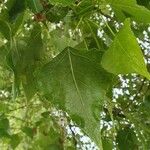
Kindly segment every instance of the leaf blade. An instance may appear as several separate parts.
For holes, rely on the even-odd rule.
[[[149,10],[143,6],[138,5],[136,2],[136,0],[123,0],[125,1],[118,0],[120,1],[116,0],[108,0],[113,8],[115,12],[117,17],[122,21],[126,18],[126,15],[128,15],[133,19],[136,21],[143,23],[150,23],[150,10]]]
[[[42,91],[47,98],[49,98],[54,105],[57,106],[59,105],[62,109],[67,111],[71,116],[74,115],[79,116],[84,122],[85,127],[81,127],[85,132],[88,135],[100,146],[100,139],[99,122],[93,114],[95,109],[100,109],[105,99],[105,93],[112,79],[112,75],[106,73],[102,68],[98,66],[94,63],[88,58],[77,50],[71,48],[67,48],[57,56],[50,62],[43,67],[38,76],[39,86],[40,91]]]
[[[133,73],[137,73],[146,77],[149,79],[150,79],[150,75],[148,72],[145,64],[143,55],[140,48],[132,31],[130,27],[130,22],[127,18],[127,20],[125,20],[124,25],[120,31],[116,36],[112,44],[108,50],[105,53],[102,58],[101,65],[102,63],[103,68],[104,68],[109,72],[113,73],[114,74],[124,74]]]

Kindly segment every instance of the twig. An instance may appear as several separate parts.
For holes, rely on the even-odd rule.
[[[21,106],[17,108],[16,108],[8,111],[10,112],[14,111],[28,107],[27,106],[27,105],[23,105],[25,106]],[[33,106],[37,105],[38,106],[40,104],[30,104],[32,105],[28,105],[29,106]]]

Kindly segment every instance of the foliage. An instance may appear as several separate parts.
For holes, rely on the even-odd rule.
[[[150,21],[150,1],[130,0],[25,0],[6,0],[1,0],[0,11],[0,117],[0,149],[37,150],[54,150],[97,149],[106,150],[117,149],[122,150],[127,149],[132,150],[137,149],[146,150],[150,149],[150,72],[150,29],[149,25]]]

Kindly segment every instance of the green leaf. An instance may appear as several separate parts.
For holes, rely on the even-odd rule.
[[[131,17],[133,20],[143,23],[150,23],[150,10],[149,10],[143,6],[138,5],[136,2],[136,0],[107,0],[111,5],[114,10],[117,17],[122,21],[127,17]]]
[[[45,149],[46,150],[63,150],[60,145],[52,144],[48,145]]]
[[[1,59],[0,64],[2,66],[6,66],[6,57],[7,53],[8,53],[5,45],[4,45],[0,47],[0,61]]]
[[[14,36],[14,35],[22,23],[25,9],[26,8],[26,4],[25,0],[23,0],[20,4],[20,0],[14,0],[10,1],[7,1],[6,5],[7,9],[4,9],[1,13],[0,19],[1,17],[0,24],[0,29],[3,34],[5,38],[9,40],[12,37],[10,36]]]
[[[62,32],[58,30],[55,30],[51,32],[50,35],[51,35],[50,39],[51,43],[50,41],[50,46],[54,47],[52,48],[55,49],[55,52],[60,52],[66,48],[66,47],[71,46],[73,47],[77,45],[79,43],[75,40],[71,39],[71,38],[64,35],[65,33],[63,32],[62,34]]]
[[[1,118],[0,121],[0,129],[8,130],[9,128],[9,120],[6,118]]]
[[[46,16],[47,20],[49,20],[51,22],[57,23],[61,21],[62,19],[63,21],[63,18],[67,15],[68,11],[68,8],[66,7],[61,7],[56,5],[54,6],[46,12]]]
[[[11,36],[11,28],[9,24],[10,23],[5,22],[7,21],[0,20],[0,31],[4,37],[8,40],[10,40]]]
[[[84,0],[80,2],[79,1],[78,6],[77,4],[74,10],[76,15],[76,17],[80,18],[84,16],[85,17],[89,18],[91,14],[92,11],[95,10],[94,3],[94,1],[90,0],[85,0],[87,1]]]
[[[124,74],[133,73],[137,73],[146,77],[149,79],[150,79],[150,75],[147,70],[144,61],[144,57],[136,39],[130,27],[130,21],[127,19],[124,23],[124,25],[117,35],[116,35],[114,40],[112,44],[108,50],[105,53],[102,58],[102,66],[109,72],[116,74]]]
[[[60,135],[57,131],[58,130],[56,130],[48,124],[48,127],[42,126],[39,128],[39,135],[36,141],[35,142],[36,148],[37,146],[41,148],[41,149],[48,150],[54,150],[56,149],[61,150],[60,146],[62,146],[58,144],[60,144],[60,140],[61,136]]]
[[[59,106],[63,109],[67,110],[67,111],[71,116],[74,115],[81,117],[85,124],[83,129],[99,146],[100,144],[99,121],[95,116],[94,112],[99,108],[99,111],[106,97],[105,96],[106,91],[110,84],[113,76],[107,73],[99,66],[79,51],[72,48],[68,47],[50,62],[43,67],[38,77],[39,84],[39,88],[55,106]]]
[[[20,136],[17,134],[13,134],[12,136],[11,134],[11,139],[10,144],[13,149],[15,149],[19,144],[21,140]]]
[[[16,0],[8,0],[5,4],[5,5],[7,9],[2,9],[0,15],[0,17],[2,20],[9,21],[10,17],[9,16],[9,12],[8,14],[9,11],[12,7],[15,1]]]
[[[68,6],[74,3],[76,1],[74,0],[49,0],[50,3],[54,5]]]
[[[23,127],[22,130],[25,134],[31,138],[33,138],[34,134],[34,132],[33,128],[27,127]]]
[[[40,115],[45,118],[51,117],[50,116],[50,112],[48,111],[44,112]]]
[[[9,126],[10,128],[9,124],[9,120],[3,116],[0,116],[0,138],[4,137],[8,137],[9,139],[10,136],[8,132]]]
[[[25,0],[22,0],[20,3],[20,0],[15,0],[12,7],[10,8],[8,12],[10,21],[14,21],[20,13],[22,13],[25,9],[26,5]]]
[[[0,138],[10,138],[10,134],[9,136],[8,131],[5,130],[0,128]]]
[[[40,0],[27,0],[27,5],[34,13],[38,13],[42,11],[43,9],[43,8],[42,4]]]
[[[68,150],[76,150],[76,148],[72,146],[68,146],[67,149]]]
[[[113,148],[113,141],[105,137],[104,139],[103,137],[103,150],[112,150]]]
[[[12,50],[9,54],[9,65],[14,72],[15,76],[16,85],[19,87],[21,80],[25,93],[25,94],[28,100],[32,98],[34,95],[36,91],[36,87],[35,83],[34,72],[36,69],[38,62],[42,59],[40,59],[43,55],[42,56],[43,48],[43,44],[41,36],[41,29],[40,25],[36,24],[34,24],[34,26],[32,30],[31,29],[31,34],[28,38],[17,39],[15,43],[13,43],[13,52]]]
[[[137,2],[139,5],[143,5],[143,6],[148,8],[149,10],[150,8],[150,1],[148,0],[137,0]]]
[[[25,48],[23,53],[22,54],[22,58],[24,58],[24,60],[21,60],[21,63],[24,65],[25,69],[22,73],[24,76],[24,80],[22,80],[23,85],[24,89],[27,99],[31,99],[34,95],[36,91],[36,82],[34,76],[34,72],[36,69],[38,63],[41,59],[43,52],[43,44],[41,36],[41,32],[42,32],[40,25],[36,24],[32,30],[31,29],[31,34],[27,41],[27,46]]]
[[[8,111],[9,110],[8,107],[7,103],[5,103],[1,101],[0,102],[0,112],[3,112],[4,113]]]
[[[126,127],[125,129],[119,130],[116,138],[118,145],[118,146],[120,150],[127,150],[125,149],[132,150],[137,149],[138,145],[137,144],[136,136],[133,130],[133,129],[128,128]]]
[[[16,17],[16,18],[13,23],[12,26],[12,31],[13,37],[15,35],[18,30],[19,28],[20,30],[20,28],[23,23],[24,17],[24,11],[23,13],[19,13]]]

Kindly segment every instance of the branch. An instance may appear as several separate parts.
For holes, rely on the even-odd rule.
[[[139,93],[141,93],[142,90],[144,86],[144,81],[145,83],[146,79],[145,77],[140,87],[135,96],[133,100],[129,102],[129,103],[124,109],[125,112],[129,106],[130,107],[133,103],[138,97]]]
[[[78,144],[76,137],[76,136],[73,130],[72,129],[72,125],[70,124],[68,125],[70,130],[72,134],[72,136],[74,143],[76,149],[77,146],[77,142]]]

